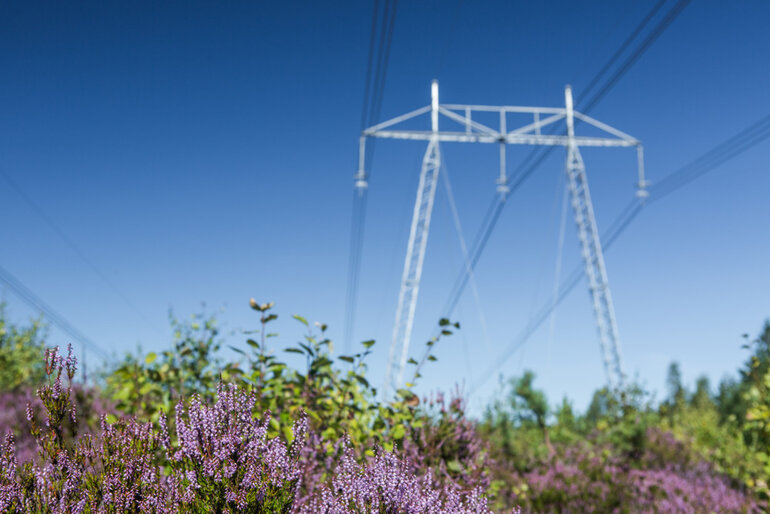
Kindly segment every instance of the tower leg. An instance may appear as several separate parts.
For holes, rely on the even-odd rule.
[[[584,164],[577,145],[569,145],[568,150],[566,169],[572,205],[575,217],[593,308],[598,331],[606,375],[610,388],[622,388],[624,384],[618,329],[601,246],[588,186]]]
[[[408,353],[425,253],[440,167],[440,150],[437,138],[431,140],[423,158],[421,171],[403,272],[390,349],[384,389],[386,396],[388,387],[399,387],[402,381]]]

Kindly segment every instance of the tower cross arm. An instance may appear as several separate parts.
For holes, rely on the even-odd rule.
[[[503,135],[499,133],[486,134],[449,131],[440,131],[436,133],[426,130],[378,130],[366,134],[366,136],[387,139],[430,141],[435,136],[441,142],[480,143],[495,143],[504,142],[508,144],[533,145],[566,146],[570,145],[570,137],[562,135],[557,135],[510,133]],[[612,138],[582,137],[574,137],[574,142],[577,146],[592,147],[629,147],[638,145],[638,141]]]

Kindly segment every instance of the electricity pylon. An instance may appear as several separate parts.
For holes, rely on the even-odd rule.
[[[386,387],[401,385],[406,365],[441,161],[439,142],[494,143],[499,145],[499,173],[496,184],[503,201],[509,191],[506,170],[506,145],[564,146],[567,151],[565,170],[598,332],[607,381],[611,389],[624,386],[619,335],[598,231],[580,147],[633,147],[637,148],[638,189],[637,196],[646,197],[643,162],[643,148],[640,141],[610,126],[574,110],[570,85],[565,87],[565,108],[439,104],[438,82],[434,80],[431,87],[431,104],[365,129],[359,140],[359,167],[355,177],[355,186],[362,192],[368,185],[366,172],[364,168],[366,141],[368,137],[428,141],[428,147],[424,155],[402,277],[386,373]],[[431,130],[396,130],[396,125],[428,113],[431,119]],[[575,136],[575,118],[604,132],[604,137]],[[473,113],[498,113],[499,128],[495,129],[474,120]],[[532,121],[511,130],[507,129],[508,117],[517,115],[532,116]],[[567,127],[566,134],[544,134],[543,129],[556,124],[564,119]],[[439,130],[439,115],[459,126],[463,130]]]

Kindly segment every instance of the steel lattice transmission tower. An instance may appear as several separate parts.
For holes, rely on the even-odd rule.
[[[619,335],[598,231],[580,147],[635,147],[637,151],[638,183],[637,196],[646,197],[643,162],[643,148],[640,141],[610,126],[574,110],[571,87],[565,87],[565,108],[439,104],[438,82],[434,80],[431,89],[431,104],[365,129],[362,133],[359,144],[359,168],[355,176],[355,186],[362,192],[368,185],[364,164],[367,137],[428,141],[428,146],[423,159],[399,294],[386,374],[386,386],[400,386],[406,365],[437,184],[441,161],[440,142],[498,143],[500,164],[497,189],[504,199],[508,192],[506,169],[506,145],[565,146],[567,153],[565,170],[598,332],[607,381],[613,389],[624,385]],[[397,125],[430,112],[431,130],[396,130]],[[575,119],[600,130],[604,137],[576,136]],[[473,120],[474,113],[498,113],[499,127],[495,129]],[[508,117],[525,114],[528,122],[511,130],[507,129]],[[544,134],[542,129],[553,126],[563,120],[566,124],[566,134]],[[439,116],[452,122],[459,130],[439,130]]]

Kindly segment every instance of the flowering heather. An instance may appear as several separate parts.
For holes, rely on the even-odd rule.
[[[478,431],[476,424],[465,416],[465,404],[460,390],[456,387],[448,401],[442,393],[438,393],[422,400],[420,416],[410,429],[410,437],[405,437],[401,445],[403,454],[407,456],[415,473],[421,474],[428,470],[433,472],[432,480],[435,487],[441,487],[445,484],[451,484],[464,489],[479,487],[485,490],[490,486],[488,450]]]
[[[358,464],[350,447],[346,444],[340,466],[330,484],[321,486],[317,494],[296,509],[297,514],[324,513],[331,514],[384,512],[415,513],[490,513],[486,499],[479,487],[465,493],[452,486],[446,486],[442,489],[437,489],[432,486],[431,472],[419,477],[410,471],[410,465],[407,459],[399,458],[395,453],[380,451],[372,461],[364,466]]]
[[[301,472],[299,464],[299,450],[304,441],[307,430],[307,418],[303,417],[293,425],[294,443],[290,449],[278,438],[267,440],[267,434],[270,417],[268,412],[261,421],[255,419],[252,414],[257,397],[231,385],[219,385],[217,402],[212,406],[205,405],[194,395],[186,412],[181,401],[177,406],[176,411],[178,447],[170,445],[164,417],[161,417],[161,436],[175,472],[172,476],[173,490],[182,489],[181,499],[182,503],[204,505],[217,512],[224,510],[236,512],[259,507],[271,512],[286,510],[292,503],[298,489]]]
[[[255,417],[256,394],[236,385],[219,385],[215,402],[203,402],[198,395],[176,405],[174,438],[169,431],[166,415],[161,413],[158,426],[131,418],[110,423],[102,415],[100,436],[87,434],[71,440],[63,438],[62,426],[65,420],[77,418],[71,399],[75,360],[70,353],[64,358],[55,350],[46,353],[46,370],[50,382],[37,391],[48,418],[43,427],[35,422],[31,406],[27,407],[30,426],[39,449],[39,460],[18,466],[13,435],[9,433],[0,446],[0,512],[34,512],[71,513],[92,512],[272,512],[406,512],[490,512],[481,489],[462,490],[456,486],[433,487],[431,471],[421,476],[412,472],[409,460],[388,452],[378,452],[367,465],[359,466],[347,438],[342,444],[342,460],[329,479],[317,483],[312,495],[299,499],[305,458],[322,448],[306,444],[322,440],[308,432],[308,419],[304,415],[294,424],[289,447],[281,438],[269,438],[270,414]]]
[[[255,397],[234,387],[220,387],[218,400],[211,406],[203,404],[194,396],[186,410],[181,403],[177,408],[177,443],[172,443],[163,417],[158,431],[152,424],[129,419],[109,424],[103,416],[101,437],[88,436],[80,437],[71,449],[61,439],[61,425],[65,416],[75,416],[69,398],[71,388],[63,388],[62,374],[72,380],[75,362],[71,354],[65,359],[52,350],[47,356],[47,372],[53,381],[37,391],[49,417],[44,429],[31,425],[41,451],[41,463],[28,463],[19,470],[17,466],[13,438],[9,433],[0,449],[0,512],[207,512],[281,512],[290,510],[300,474],[297,445],[290,450],[278,439],[268,440],[266,434],[267,416],[260,422],[251,416]],[[294,438],[297,443],[304,438],[306,423],[304,418],[295,424]]]
[[[649,447],[632,464],[613,454],[610,448],[590,448],[586,445],[573,445],[568,447],[557,457],[522,474],[520,478],[526,485],[526,493],[516,500],[534,512],[549,511],[585,512],[590,511],[612,512],[617,511],[670,513],[681,512],[761,512],[760,506],[750,497],[732,488],[727,480],[715,473],[711,466],[702,461],[694,461],[684,456],[681,444],[668,434],[648,429]],[[634,469],[630,464],[641,466]]]
[[[28,387],[24,387],[11,391],[0,391],[0,437],[9,432],[13,432],[17,460],[21,464],[31,461],[38,455],[38,446],[37,442],[28,429],[28,416],[27,405],[31,408],[33,418],[37,424],[45,424],[46,411],[34,388]],[[62,436],[66,444],[71,445],[77,436],[88,433],[95,434],[99,432],[101,415],[111,413],[111,402],[102,398],[97,390],[81,384],[73,384],[71,388],[72,392],[70,399],[74,404],[77,414],[77,420],[73,423],[72,418],[66,417],[63,423]]]

